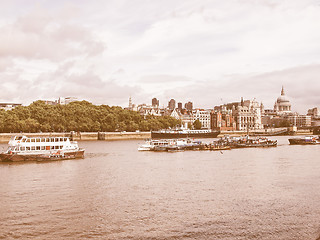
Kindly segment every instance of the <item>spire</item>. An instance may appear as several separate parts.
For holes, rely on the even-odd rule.
[[[129,109],[132,110],[132,99],[130,95],[129,100]]]
[[[285,95],[284,91],[284,87],[282,85],[281,95]]]

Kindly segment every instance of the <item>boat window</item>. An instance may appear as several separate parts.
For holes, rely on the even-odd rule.
[[[64,146],[60,146],[60,149],[64,148],[62,147]]]
[[[31,142],[35,142],[35,139],[33,138],[32,137]]]
[[[29,151],[30,151],[30,147],[26,147],[26,150]]]
[[[36,142],[40,142],[40,138],[36,138],[36,140],[35,138]]]
[[[25,147],[21,147],[20,149],[21,151],[25,151]]]
[[[17,140],[21,140],[23,138],[20,136],[15,139]]]
[[[35,150],[35,146],[31,146],[31,150]]]
[[[52,151],[54,148],[54,146],[51,146]]]
[[[41,146],[41,150],[45,150],[45,146]]]
[[[36,146],[36,150],[40,150],[40,146]]]

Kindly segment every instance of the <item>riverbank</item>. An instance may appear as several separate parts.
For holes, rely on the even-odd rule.
[[[12,136],[20,135],[24,135],[30,137],[69,137],[75,141],[94,141],[99,140],[106,141],[127,140],[142,139],[146,139],[151,138],[151,132],[75,132],[61,133],[52,132],[48,133],[0,133],[0,142],[8,142]],[[248,133],[247,131],[220,131],[222,132],[217,136],[220,137],[227,135],[234,135],[236,136],[247,135]],[[294,134],[299,135],[309,135],[313,133],[308,130],[299,130]],[[272,132],[268,129],[267,133],[270,133],[270,136],[273,136]],[[267,132],[264,130],[260,132],[262,135]],[[249,136],[250,135],[254,135],[253,132],[249,131]],[[276,129],[275,132],[280,131]],[[259,134],[256,131],[255,134]]]
[[[151,132],[69,132],[67,133],[0,133],[0,142],[8,142],[12,136],[20,135],[24,135],[28,137],[70,137],[72,140],[77,141],[90,141],[103,140],[108,141],[123,140],[127,140],[142,139],[151,138]]]

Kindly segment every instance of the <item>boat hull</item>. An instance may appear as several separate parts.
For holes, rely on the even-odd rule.
[[[292,145],[313,145],[320,144],[320,142],[316,141],[308,141],[304,139],[300,139],[296,138],[298,139],[292,138],[294,139],[288,139],[288,140],[291,146]]]
[[[221,133],[218,131],[212,131],[214,132],[196,133],[182,133],[176,132],[178,133],[172,132],[151,132],[151,138],[154,139],[163,139],[182,138],[215,138]]]
[[[275,141],[274,143],[262,144],[264,143],[260,144],[236,144],[232,147],[237,148],[264,148],[273,147],[277,147],[277,143]]]
[[[54,161],[58,160],[77,159],[84,158],[84,149],[81,149],[77,151],[64,152],[63,154],[53,153],[55,154],[17,154],[1,153],[0,156],[0,162],[13,162],[34,161]]]

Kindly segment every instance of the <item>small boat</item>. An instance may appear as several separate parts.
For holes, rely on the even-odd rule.
[[[138,151],[167,151],[169,148],[172,149],[177,146],[177,144],[176,140],[169,139],[153,140],[148,139],[144,144],[138,147]]]
[[[298,138],[292,138],[288,139],[288,140],[291,146],[292,145],[313,145],[320,144],[320,137],[318,136],[304,136],[306,137]]]
[[[235,144],[235,148],[249,148],[266,147],[276,147],[277,145],[277,140],[271,141],[273,140],[270,140],[266,141],[262,141],[264,142],[258,141],[251,141],[243,143],[239,143]]]
[[[231,147],[226,145],[211,145],[209,150],[214,151],[229,150],[231,150]]]
[[[227,136],[216,141],[216,144],[219,144],[225,146],[229,146],[232,148],[247,148],[266,147],[276,147],[277,145],[277,140],[271,140],[265,137],[251,137],[247,136],[243,137],[229,137]]]
[[[35,137],[17,136],[13,136],[10,140],[8,144],[8,149],[4,152],[0,154],[0,161],[7,162],[32,161],[39,161],[60,160],[82,158],[84,158],[84,149],[78,147],[77,142],[71,140],[67,137]]]
[[[188,150],[193,150],[201,147],[201,143],[202,145],[201,141],[193,141],[189,139],[147,139],[146,142],[138,147],[138,151],[167,151]]]

